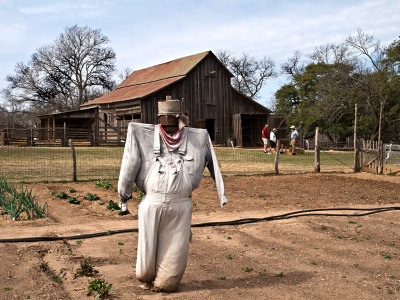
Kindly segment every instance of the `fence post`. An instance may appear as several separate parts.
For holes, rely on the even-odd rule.
[[[359,151],[357,143],[357,120],[358,106],[356,102],[355,106],[355,110],[354,129],[354,172],[359,172],[360,170],[360,166]]]
[[[278,165],[279,156],[280,152],[280,142],[281,141],[277,140],[276,147],[275,163],[275,173],[278,174],[279,174]]]
[[[62,145],[62,146],[67,147],[67,131],[66,122],[64,122],[63,134]]]
[[[379,169],[379,174],[382,174],[383,172],[385,160],[386,153],[385,152],[385,146],[382,142],[381,140],[380,142],[380,157],[379,166],[380,164]]]
[[[315,172],[320,172],[320,151],[318,135],[319,133],[319,127],[316,127],[315,140]]]
[[[69,142],[71,147],[73,163],[73,181],[76,182],[77,178],[76,160],[76,158],[75,149],[73,144],[72,139],[69,139]]]

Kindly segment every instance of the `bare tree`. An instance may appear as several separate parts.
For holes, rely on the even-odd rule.
[[[241,57],[235,57],[227,50],[219,50],[216,54],[220,61],[233,73],[234,77],[232,80],[232,84],[234,88],[243,94],[253,99],[256,99],[259,92],[267,80],[276,76],[275,65],[272,59],[264,57],[265,58],[259,59],[255,58],[245,53],[243,53]]]
[[[302,56],[301,52],[297,50],[297,52],[296,50],[291,58],[290,58],[284,63],[281,66],[282,73],[286,74],[287,75],[294,76],[303,72],[305,67],[304,68],[304,64],[302,61]]]
[[[119,71],[118,74],[118,78],[120,81],[121,82],[128,78],[130,76],[133,71],[134,70],[128,67],[124,68],[124,69]]]
[[[115,84],[111,79],[111,75],[115,68],[115,54],[113,50],[105,46],[109,41],[107,37],[101,34],[100,30],[75,25],[67,28],[52,44],[39,48],[28,63],[18,63],[15,68],[15,75],[11,75],[6,78],[10,83],[8,90],[15,100],[25,104],[26,109],[41,111],[63,111],[77,108],[82,104],[112,89]]]
[[[376,126],[370,140],[377,138],[381,142],[382,121],[385,116],[384,113],[386,104],[390,95],[391,90],[388,86],[388,79],[386,72],[383,67],[384,51],[380,46],[380,42],[371,35],[366,34],[359,28],[357,32],[354,36],[350,36],[346,39],[346,43],[352,48],[359,58],[357,73],[353,78],[358,82],[360,89],[363,93],[371,112],[376,120]]]

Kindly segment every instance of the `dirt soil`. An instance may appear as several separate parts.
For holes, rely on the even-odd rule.
[[[361,217],[325,216],[308,216],[234,226],[224,226],[193,228],[193,240],[190,246],[188,265],[179,290],[174,293],[157,293],[141,290],[135,276],[135,265],[137,248],[137,233],[125,233],[87,239],[43,242],[0,243],[0,299],[87,299],[88,280],[102,278],[114,287],[110,294],[113,299],[335,299],[400,299],[400,211],[388,211]],[[254,217],[264,217],[302,210],[320,208],[371,208],[387,206],[400,206],[400,177],[381,176],[370,174],[335,174],[331,173],[276,176],[256,176],[224,177],[229,204],[220,209],[214,182],[206,176],[193,196],[193,224],[202,222],[223,221]],[[34,190],[42,203],[48,202],[49,218],[33,220],[12,221],[3,216],[0,220],[0,239],[39,236],[66,236],[122,229],[137,228],[137,211],[138,199],[130,200],[129,204],[132,215],[120,216],[114,211],[109,211],[98,202],[117,201],[117,192],[96,187],[94,182],[78,183],[42,183],[34,185]],[[92,277],[73,277],[81,263],[89,258],[98,272]],[[43,263],[47,263],[50,269],[62,279],[62,283],[55,282],[38,267]],[[65,192],[81,201],[80,205],[67,204],[66,200],[57,198],[54,193]],[[101,199],[97,201],[82,200],[88,192],[97,194]],[[331,211],[327,213],[349,213],[349,211]],[[72,194],[68,191],[72,188],[78,192]]]

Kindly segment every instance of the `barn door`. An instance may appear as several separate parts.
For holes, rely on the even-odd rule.
[[[239,114],[234,114],[233,117],[233,126],[234,136],[236,140],[237,146],[243,147],[242,134],[241,119],[241,115]]]

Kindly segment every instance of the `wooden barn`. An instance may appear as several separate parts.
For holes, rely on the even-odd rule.
[[[231,146],[231,140],[238,146],[252,146],[261,145],[261,131],[271,111],[257,102],[243,95],[231,87],[232,74],[218,59],[210,50],[201,53],[181,58],[147,68],[135,71],[111,92],[82,105],[79,111],[53,115],[41,116],[41,127],[48,127],[55,126],[61,122],[68,124],[82,124],[98,131],[95,139],[101,140],[110,135],[114,131],[122,135],[129,122],[158,123],[157,110],[159,100],[165,100],[167,96],[172,96],[172,99],[182,100],[183,112],[187,113],[193,127],[206,128],[215,144]],[[86,120],[82,119],[84,115]]]

